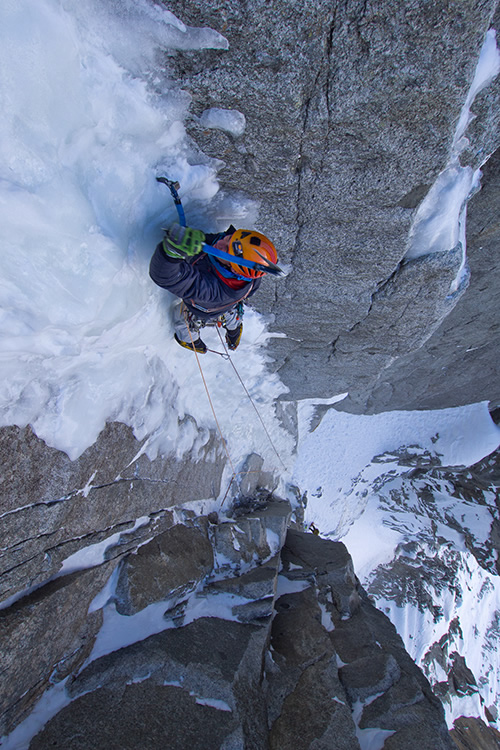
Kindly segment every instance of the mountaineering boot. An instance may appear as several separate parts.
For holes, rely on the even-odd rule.
[[[235,329],[230,330],[226,329],[226,336],[225,336],[228,347],[231,350],[235,350],[238,346],[240,342],[242,334],[243,326],[241,322]]]
[[[199,338],[191,342],[181,340],[175,332],[174,338],[177,343],[183,347],[191,351],[195,350],[197,353],[204,354],[207,352],[207,348],[204,342]]]

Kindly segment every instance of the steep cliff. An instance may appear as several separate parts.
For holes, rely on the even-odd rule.
[[[489,401],[492,411],[498,404],[498,357],[499,335],[498,312],[500,308],[498,268],[499,225],[497,211],[500,199],[500,153],[497,149],[482,169],[482,190],[472,198],[468,212],[467,229],[468,260],[471,274],[469,288],[435,332],[417,352],[403,356],[387,368],[369,398],[368,407],[371,412],[392,408],[441,408],[460,405],[473,399]]]
[[[5,748],[142,747],[147,734],[151,746],[238,748],[381,748],[451,748],[440,702],[386,617],[369,602],[344,545],[303,533],[305,488],[289,486],[301,430],[313,431],[339,393],[336,410],[365,415],[397,409],[438,409],[484,401],[498,406],[499,84],[493,82],[468,99],[482,45],[500,25],[497,1],[376,2],[224,0],[215,4],[176,0],[161,5],[141,2],[103,4],[89,0],[69,10],[64,3],[40,3],[32,20],[15,3],[4,6],[5,147],[1,149],[3,360],[0,442],[2,550],[0,627],[5,650],[0,690]],[[214,354],[202,367],[218,399],[219,435],[195,361],[172,342],[171,298],[154,291],[147,276],[147,261],[166,221],[175,217],[153,177],[159,167],[181,174],[190,218],[207,230],[250,220],[275,240],[288,275],[278,282],[267,279],[254,303],[272,330],[251,310],[245,314],[245,340],[235,357],[281,453],[248,415],[229,364]],[[440,614],[431,592],[458,591],[462,545],[497,584],[498,508],[483,498],[497,487],[495,456],[469,473],[462,467],[440,466],[439,456],[405,443],[398,456],[408,463],[408,487],[421,489],[420,507],[403,491],[386,494],[390,519],[427,507],[428,536],[403,540],[396,559],[381,565],[367,586],[370,596]],[[471,667],[459,651],[456,625],[429,646],[426,666],[442,701],[477,692]],[[435,512],[433,496],[444,485],[468,508],[477,506],[492,528],[478,536],[447,505]],[[418,223],[445,171],[452,204],[436,202],[435,219],[448,229],[434,242]],[[494,747],[495,735],[484,723],[462,719],[453,732],[458,744]],[[368,485],[323,500],[363,512]],[[439,523],[456,535],[439,559]],[[476,116],[465,130],[458,122],[470,105]],[[271,501],[279,485],[288,501]],[[301,399],[326,400],[316,410]],[[156,35],[166,13],[168,34]],[[321,476],[313,489],[321,499]]]
[[[47,607],[57,607],[63,600],[75,610],[72,620],[52,641],[50,653],[42,636],[30,654],[30,670],[21,669],[20,649],[16,649],[15,689],[3,697],[11,722],[20,712],[19,697],[29,716],[6,741],[7,747],[121,748],[223,748],[316,748],[348,750],[370,746],[409,750],[420,740],[431,750],[452,750],[441,705],[423,675],[411,660],[389,620],[371,605],[355,576],[345,545],[288,529],[291,506],[267,496],[235,510],[235,520],[219,519],[216,513],[200,517],[163,514],[163,526],[149,542],[128,539],[128,552],[121,544],[128,536],[126,531],[107,562],[56,590],[47,586],[15,607],[4,617],[4,633],[14,645],[14,636],[33,639],[27,629]],[[82,614],[75,606],[82,597],[92,602],[87,622],[101,620],[99,633],[76,633],[75,643],[87,641],[84,666],[81,653],[63,657],[68,638]],[[103,577],[110,574],[115,553],[123,560],[119,573],[96,599]],[[51,683],[32,715],[28,709],[40,687],[47,686],[47,668],[52,668]]]
[[[494,164],[484,172],[485,195],[474,198],[476,224],[468,229],[473,284],[453,318],[447,319],[465,288],[449,293],[462,261],[462,252],[444,244],[436,255],[405,260],[415,211],[450,159],[456,129],[487,29],[498,24],[497,2],[429,4],[421,1],[395,9],[390,3],[264,2],[222,3],[215,6],[173,0],[168,6],[191,24],[207,24],[227,35],[231,46],[224,52],[178,53],[167,63],[193,96],[192,113],[197,116],[210,107],[234,108],[245,115],[247,126],[242,136],[206,129],[194,116],[190,132],[204,152],[223,160],[220,176],[226,189],[243,192],[260,204],[259,226],[274,238],[291,272],[258,306],[272,313],[274,329],[288,336],[273,340],[270,349],[280,376],[295,398],[331,396],[335,392],[350,391],[342,407],[361,413],[386,409],[457,405],[485,399],[497,403],[497,381],[482,384],[468,368],[469,349],[482,348],[476,372],[496,371],[496,340],[483,332],[499,325],[494,278],[484,281],[484,271],[494,271],[492,254],[499,240],[493,201],[496,190]],[[462,164],[477,167],[498,148],[499,83],[486,87],[476,98],[469,148],[461,156]],[[448,368],[446,386],[438,384],[444,368]],[[451,340],[462,334],[459,354]],[[441,354],[436,360],[426,353],[439,347]],[[402,385],[409,372],[414,373],[406,391]],[[442,323],[443,330],[429,339]],[[446,338],[446,355],[440,343]]]

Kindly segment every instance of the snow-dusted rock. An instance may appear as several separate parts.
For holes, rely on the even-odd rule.
[[[304,590],[282,595],[277,601],[271,636],[271,646],[266,665],[266,675],[268,686],[268,713],[270,729],[270,747],[274,750],[291,750],[295,748],[316,748],[335,750],[354,750],[359,747],[349,703],[344,689],[340,681],[335,651],[328,632],[322,624],[321,611],[313,585]],[[314,537],[313,545],[320,546],[321,542]]]
[[[2,672],[0,680],[0,703],[2,707],[0,723],[0,735],[7,734],[22,718],[29,715],[34,705],[51,683],[57,683],[73,672],[77,672],[92,650],[96,635],[102,623],[102,610],[89,611],[93,599],[112,573],[115,563],[108,563],[103,566],[71,575],[48,584],[8,609],[0,612],[0,629],[2,644]]]
[[[3,606],[0,610],[3,642],[9,645],[0,683],[2,699],[2,733],[18,721],[48,685],[53,674],[59,679],[78,667],[90,653],[101,621],[101,610],[87,611],[119,562],[173,525],[172,511],[166,510],[177,502],[193,501],[205,495],[205,480],[219,485],[223,467],[217,460],[213,445],[207,445],[207,461],[180,463],[173,457],[152,462],[145,456],[139,456],[141,445],[125,425],[116,423],[107,427],[97,442],[75,462],[35,437],[29,428],[9,427],[0,430],[0,450],[3,468],[1,507],[2,542],[0,582]],[[177,571],[177,585],[198,580],[211,566],[212,552],[205,535],[206,568],[197,569],[192,549],[186,548],[190,555],[182,575]],[[152,578],[148,587],[137,589],[132,582],[128,611],[157,597],[161,581]]]
[[[256,453],[253,453],[248,456],[243,465],[239,484],[239,488],[242,498],[250,498],[254,497],[258,488],[262,487],[274,490],[276,482],[271,473],[263,471],[264,459]]]
[[[276,591],[276,580],[280,565],[280,557],[278,555],[244,573],[229,577],[215,580],[208,583],[205,589],[206,593],[230,593],[244,598],[250,600],[258,600],[270,597],[273,598]]]
[[[88,750],[111,746],[127,750],[146,746],[152,750],[168,747],[180,750],[191,747],[200,749],[225,747],[243,747],[243,733],[254,738],[254,747],[263,747],[265,728],[257,709],[261,700],[259,686],[262,652],[265,647],[266,632],[260,628],[214,618],[200,618],[184,628],[169,630],[107,656],[89,666],[70,686],[74,701],[56,716],[32,743],[31,747],[40,749],[70,736],[74,747]]]
[[[329,600],[335,607],[341,617],[348,618],[356,612],[360,604],[360,599],[357,588],[357,582],[351,558],[346,547],[342,544],[324,542],[320,545],[313,535],[295,532],[291,529],[287,535],[286,545],[283,550],[282,557],[286,567],[292,565],[293,569],[287,571],[287,576],[292,580],[302,580],[306,574],[313,575],[319,586],[328,591]]]
[[[179,463],[173,455],[153,462],[140,453],[142,444],[134,438],[131,429],[122,424],[113,423],[102,432],[97,442],[76,461],[71,461],[65,453],[49,447],[28,428],[9,427],[0,429],[0,454],[4,470],[1,496],[3,548],[0,554],[0,600],[4,601],[46,581],[59,573],[67,560],[79,552],[86,558],[81,567],[93,566],[92,549],[102,561],[105,549],[119,545],[118,555],[123,553],[162,530],[161,515],[173,505],[205,498],[208,485],[218,487],[223,469],[211,440],[206,446],[205,461]]]
[[[284,542],[291,513],[289,502],[276,501],[271,497],[269,502],[261,504],[260,508],[237,514],[236,522],[228,522],[219,524],[213,527],[214,548],[216,553],[216,560],[221,569],[233,567],[245,567],[258,560],[264,560],[276,554],[281,548]]]
[[[116,607],[119,614],[131,615],[143,609],[150,604],[168,598],[185,598],[186,594],[193,589],[212,571],[214,559],[213,551],[201,518],[197,525],[176,524],[138,548],[136,552],[123,560],[116,587]]]
[[[217,566],[191,594],[179,577],[184,560],[187,575],[197,559],[201,565],[190,578],[189,585],[207,568],[209,537],[217,550],[213,529],[202,517],[192,524],[177,524],[124,560],[120,578],[91,604],[86,652],[74,654],[56,678],[70,677],[43,694],[35,716],[48,720],[43,728],[28,716],[25,737],[40,730],[29,745],[34,750],[62,742],[83,750],[108,746],[127,750],[141,746],[152,748],[234,748],[251,747],[257,750],[353,750],[364,746],[365,737],[377,735],[395,750],[414,750],[416,737],[425,737],[428,750],[451,749],[439,702],[431,693],[427,681],[410,659],[389,621],[368,602],[356,579],[345,545],[291,530],[280,554],[266,561],[255,556],[241,575],[233,568]],[[262,525],[276,520],[286,503],[272,502],[260,511]],[[171,608],[183,588],[184,605],[176,614]],[[159,584],[173,586],[159,602]],[[81,583],[88,582],[95,571],[80,574]],[[64,596],[67,618],[72,598]],[[128,614],[119,613],[124,601],[129,603]],[[246,519],[242,516],[226,524],[242,524]],[[92,652],[82,668],[82,660],[94,644]],[[196,560],[185,562],[187,549]],[[102,626],[95,641],[93,637],[100,622]],[[259,511],[253,510],[251,520],[255,522]],[[143,581],[144,598],[137,593]],[[7,713],[6,720],[15,721],[13,713]],[[206,533],[203,545],[197,537]]]
[[[500,345],[499,324],[500,296],[500,270],[498,262],[498,247],[500,240],[497,209],[500,202],[500,151],[497,150],[482,169],[482,188],[472,199],[469,205],[467,220],[468,261],[470,269],[470,286],[428,341],[414,353],[402,357],[394,362],[384,371],[383,378],[376,386],[370,397],[369,410],[377,412],[387,409],[444,408],[482,400],[490,400],[492,409],[500,403],[497,353]]]
[[[429,684],[407,654],[391,623],[370,604],[355,577],[344,545],[289,530],[283,553],[283,575],[292,585],[307,580],[309,588],[288,593],[278,598],[271,636],[271,659],[267,670],[270,692],[271,748],[354,748],[379,732],[380,747],[399,749],[416,747],[420,737],[425,739],[424,747],[443,750],[453,747],[446,730],[442,707],[431,691]],[[358,601],[350,615],[336,595],[341,581],[345,598]],[[329,559],[328,574],[324,570]]]

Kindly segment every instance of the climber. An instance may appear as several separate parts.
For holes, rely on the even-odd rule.
[[[168,229],[162,242],[157,246],[150,263],[150,276],[155,283],[181,298],[174,311],[175,340],[182,346],[200,353],[207,353],[207,348],[200,336],[200,329],[208,323],[222,325],[226,332],[225,336],[228,348],[235,351],[240,341],[243,328],[242,320],[244,300],[254,294],[259,288],[267,260],[272,265],[277,263],[277,255],[274,245],[262,234],[256,231],[237,230],[231,225],[224,233],[210,234],[174,223]],[[220,259],[204,252],[204,243],[235,257],[234,262]],[[238,258],[257,263],[259,267],[247,267],[238,263]]]

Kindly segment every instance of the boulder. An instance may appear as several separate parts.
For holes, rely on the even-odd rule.
[[[213,618],[202,618],[182,628],[170,629],[103,657],[90,665],[74,679],[70,687],[72,702],[50,721],[31,743],[31,750],[56,745],[67,748],[70,737],[72,747],[86,749],[108,747],[124,750],[140,747],[168,748],[226,748],[232,750],[242,746],[242,736],[246,737],[250,747],[265,748],[265,714],[260,690],[262,655],[267,639],[267,632],[261,628]]]
[[[281,549],[286,535],[288,523],[291,513],[290,503],[282,501],[274,501],[271,495],[266,501],[259,504],[259,509],[255,510],[241,509],[235,521],[221,523],[213,527],[213,536],[217,565],[222,569],[233,566],[244,569],[257,560],[263,561],[273,556]]]
[[[208,538],[206,528],[176,524],[138,548],[136,552],[126,557],[121,567],[115,591],[117,611],[121,614],[132,615],[154,602],[167,599],[181,598],[194,589],[212,570],[214,561],[212,547]]]

